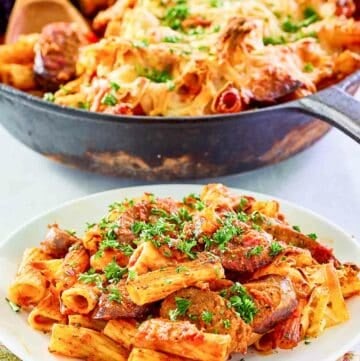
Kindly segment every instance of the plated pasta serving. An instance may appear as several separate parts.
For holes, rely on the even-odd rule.
[[[235,113],[254,108],[301,98],[337,82],[360,68],[360,23],[356,18],[356,0],[292,0],[288,1],[252,0],[120,0],[116,1],[98,0],[90,10],[91,2],[81,1],[89,12],[95,13],[91,33],[82,33],[75,24],[57,23],[47,25],[40,34],[31,34],[20,37],[16,43],[0,46],[0,81],[39,95],[56,104],[112,114],[162,116],[199,116],[207,114]]]
[[[118,361],[125,360],[179,361],[183,360],[224,361],[234,354],[246,355],[249,348],[262,352],[270,352],[275,349],[292,349],[302,342],[320,336],[325,329],[345,322],[350,318],[345,300],[360,293],[359,267],[355,264],[339,262],[331,249],[322,244],[315,233],[303,234],[298,226],[289,224],[281,212],[277,201],[260,201],[251,196],[236,194],[221,184],[210,184],[203,187],[200,194],[190,194],[180,201],[172,198],[158,198],[153,193],[111,204],[108,213],[97,223],[88,224],[83,237],[52,223],[39,246],[26,249],[14,280],[8,290],[8,301],[15,311],[22,309],[29,312],[28,323],[33,329],[50,334],[49,351],[56,354],[88,360]]]

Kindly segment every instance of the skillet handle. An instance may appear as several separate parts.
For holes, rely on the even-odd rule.
[[[323,120],[339,129],[348,135],[360,144],[360,102],[340,88],[336,86],[324,90],[305,98],[298,100],[298,110],[307,114],[315,116]]]

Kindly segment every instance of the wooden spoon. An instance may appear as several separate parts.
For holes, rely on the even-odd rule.
[[[55,22],[75,22],[80,26],[80,30],[82,30],[86,33],[90,31],[89,25],[79,12],[71,3],[66,0],[17,0],[13,8],[9,21],[5,37],[5,43],[12,43],[16,41],[20,34],[39,33],[45,25]]]

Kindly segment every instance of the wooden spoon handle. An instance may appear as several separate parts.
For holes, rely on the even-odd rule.
[[[63,22],[76,22],[84,32],[91,31],[86,21],[74,6],[66,0],[17,0],[15,4],[9,20],[7,31],[5,37],[5,43],[14,43],[20,35],[25,34],[41,32],[42,28],[46,25],[50,23],[62,21]]]

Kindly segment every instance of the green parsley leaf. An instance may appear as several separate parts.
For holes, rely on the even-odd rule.
[[[231,321],[229,319],[225,319],[224,318],[223,323],[225,329],[229,329],[231,326]]]
[[[172,310],[169,311],[169,317],[171,321],[175,321],[176,320],[178,316],[184,316],[189,308],[191,304],[191,301],[187,299],[179,297],[175,297],[176,309]]]
[[[213,319],[213,313],[208,311],[203,311],[201,315],[201,319],[207,324],[211,324],[211,323]]]
[[[178,249],[184,253],[191,259],[195,259],[196,257],[196,253],[192,251],[192,248],[196,246],[197,244],[198,243],[194,240],[182,240],[178,243],[177,248]]]
[[[316,240],[318,237],[316,233],[311,233],[307,235],[308,237],[314,240]]]
[[[301,232],[301,230],[299,226],[297,225],[295,225],[292,227],[295,231],[300,232]]]
[[[109,106],[115,106],[117,103],[118,102],[116,97],[111,93],[106,93],[103,98],[102,97],[101,103]]]
[[[78,280],[81,282],[88,284],[95,284],[97,285],[102,283],[102,278],[100,274],[96,273],[96,271],[92,268],[90,268],[87,272],[83,273],[82,273],[78,276]]]
[[[241,234],[243,231],[240,227],[236,227],[233,223],[233,222],[236,218],[236,217],[235,213],[228,213],[225,219],[222,223],[222,225],[213,235],[212,239],[213,243],[217,244],[220,250],[226,250],[227,244],[230,241],[236,236]]]
[[[240,210],[244,210],[247,206],[249,202],[247,198],[243,197],[241,197],[239,205]]]
[[[115,91],[115,92],[119,90],[120,89],[120,85],[118,83],[111,81],[110,80],[110,85],[111,89]]]
[[[115,283],[119,282],[123,275],[127,273],[127,268],[124,268],[120,267],[113,259],[113,261],[106,265],[105,269],[104,267],[104,272],[105,276],[109,282],[111,282]]]
[[[78,108],[80,109],[89,110],[90,108],[90,103],[87,101],[83,102],[81,101],[79,102],[78,103]]]
[[[190,270],[186,267],[181,265],[177,267],[176,268],[176,273],[179,273],[188,271]]]
[[[165,83],[173,79],[172,78],[172,77],[168,70],[160,70],[152,68],[138,68],[137,71],[139,76],[145,77],[152,81],[152,82],[159,83]]]
[[[17,313],[21,310],[21,307],[18,305],[14,303],[7,298],[5,298],[5,299],[9,305],[12,310],[13,311]]]
[[[147,39],[143,39],[141,40],[136,40],[132,42],[132,45],[137,48],[145,48],[149,46],[149,40]]]
[[[264,247],[259,245],[257,246],[256,246],[252,248],[247,252],[246,256],[247,258],[251,258],[251,257],[260,255],[263,251]]]
[[[220,0],[210,0],[209,2],[211,7],[216,8],[221,7],[223,4],[224,3]]]
[[[178,30],[182,28],[182,21],[186,19],[187,18],[189,14],[189,10],[187,5],[186,2],[180,1],[178,1],[176,5],[167,9],[165,15],[163,19],[163,23],[171,28],[175,30]]]
[[[109,292],[108,300],[114,302],[121,303],[122,299],[122,295],[118,288],[112,287],[107,289]]]
[[[243,320],[247,323],[251,323],[258,310],[251,296],[247,292],[245,288],[239,283],[237,281],[230,289],[231,292],[236,295],[231,296],[229,300],[231,305]]]
[[[96,223],[92,223],[86,222],[86,229],[88,230],[96,226]]]
[[[272,257],[274,257],[278,255],[284,248],[277,242],[273,242],[270,244],[269,255]]]
[[[50,102],[54,102],[55,100],[55,95],[53,93],[49,92],[48,92],[44,94],[43,97],[44,100]]]
[[[66,231],[69,235],[74,236],[76,235],[76,231],[74,230],[66,230]]]
[[[310,63],[306,63],[303,68],[303,71],[307,73],[312,72],[314,70],[314,66]]]
[[[128,273],[128,278],[130,281],[134,280],[137,276],[137,272],[133,270],[129,270]]]
[[[287,42],[285,38],[286,37],[280,36],[278,37],[264,37],[263,40],[264,45],[278,45],[285,44]]]
[[[163,42],[170,43],[177,43],[181,41],[182,40],[179,36],[173,35],[171,36],[166,36],[163,38]]]

